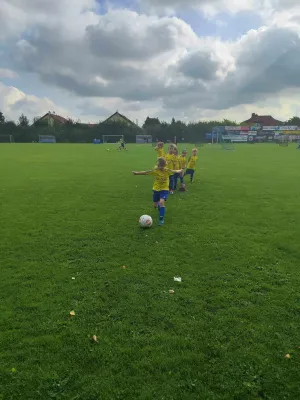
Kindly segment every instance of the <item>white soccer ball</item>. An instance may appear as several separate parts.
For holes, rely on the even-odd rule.
[[[139,220],[139,223],[142,228],[150,228],[152,226],[153,222],[151,216],[147,215],[142,215]]]

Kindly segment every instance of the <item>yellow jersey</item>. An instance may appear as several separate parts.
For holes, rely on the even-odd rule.
[[[173,174],[171,170],[167,168],[161,169],[156,168],[146,173],[148,174],[146,175],[150,175],[154,176],[153,190],[156,191],[160,191],[169,190],[169,177]]]
[[[165,157],[165,152],[163,147],[161,148],[156,147],[155,150],[157,152],[157,156],[158,158],[163,157]]]
[[[179,157],[178,155],[174,155],[173,162],[173,168],[174,170],[178,170],[181,169],[180,166]]]
[[[198,161],[198,156],[191,156],[188,162],[187,168],[189,169],[193,169],[195,170],[197,159]]]
[[[180,168],[181,169],[187,168],[186,167],[186,163],[187,159],[186,161],[186,156],[181,155],[178,157]]]
[[[167,153],[164,157],[166,161],[166,168],[173,169],[174,169],[174,155],[172,154]]]

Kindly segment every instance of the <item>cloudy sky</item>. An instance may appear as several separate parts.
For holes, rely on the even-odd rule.
[[[99,122],[117,110],[141,125],[147,116],[156,117],[168,121],[173,117],[188,121],[225,118],[242,121],[250,117],[252,112],[272,115],[278,119],[285,120],[300,113],[300,5],[298,0],[50,0],[0,0],[0,109],[8,119],[17,119],[22,112],[31,119],[52,110],[63,116],[78,118],[83,122]]]

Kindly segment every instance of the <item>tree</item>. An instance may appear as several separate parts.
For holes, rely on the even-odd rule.
[[[162,134],[161,136],[162,128],[163,128],[161,123],[159,119],[157,118],[151,118],[147,117],[143,125],[143,128],[147,136],[148,135],[152,135],[153,140],[159,139],[160,140],[164,140]]]
[[[18,120],[19,126],[22,127],[28,127],[29,125],[29,119],[23,114],[22,113]]]
[[[231,126],[238,126],[237,122],[236,121],[232,121],[228,119],[223,119],[223,120],[220,125]]]
[[[5,119],[4,115],[0,110],[0,124],[4,124],[5,123]]]
[[[285,122],[285,125],[296,126],[300,126],[300,118],[296,116],[293,117],[289,119],[289,120]]]

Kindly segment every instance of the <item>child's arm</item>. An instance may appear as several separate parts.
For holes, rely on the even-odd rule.
[[[135,175],[147,175],[152,171],[150,170],[148,171],[133,171],[131,172]]]

